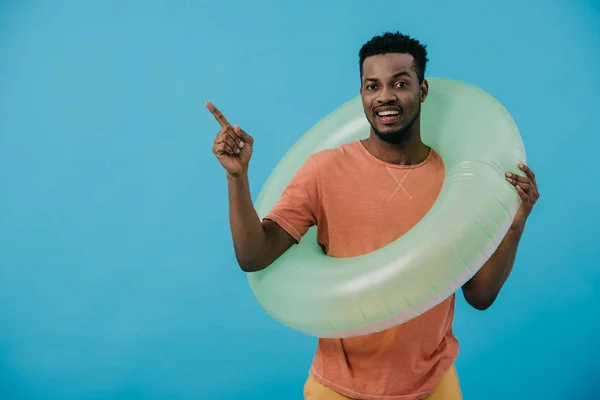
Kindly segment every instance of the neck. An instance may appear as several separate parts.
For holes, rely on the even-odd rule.
[[[369,138],[362,140],[363,145],[373,156],[387,163],[402,165],[412,165],[420,163],[425,160],[430,151],[430,147],[423,143],[418,132],[413,132],[407,140],[400,144],[395,144],[389,143],[381,139],[372,130]]]

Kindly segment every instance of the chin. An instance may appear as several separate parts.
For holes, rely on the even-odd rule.
[[[377,126],[376,128],[377,132],[382,133],[380,134],[390,135],[397,134],[395,133],[404,131],[402,126],[384,125],[385,126]]]
[[[375,125],[375,130],[378,134],[388,136],[398,136],[398,135],[402,136],[404,135],[406,130],[404,126],[399,124],[397,125]]]
[[[381,131],[375,128],[374,133],[383,141],[392,144],[404,144],[409,139],[410,135],[408,131],[394,129],[386,131]]]

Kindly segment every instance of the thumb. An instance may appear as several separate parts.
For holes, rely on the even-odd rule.
[[[234,128],[234,133],[238,136],[246,143],[250,145],[252,145],[254,140],[253,139],[253,138],[244,131],[237,125],[235,125]]]

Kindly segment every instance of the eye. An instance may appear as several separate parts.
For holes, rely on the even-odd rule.
[[[368,84],[366,87],[367,90],[374,90],[376,89],[376,85],[372,84]]]
[[[399,82],[398,83],[397,81],[396,86],[401,87],[405,87],[409,84],[407,82],[401,81]]]

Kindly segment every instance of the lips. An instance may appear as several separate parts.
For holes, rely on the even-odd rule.
[[[378,120],[385,124],[396,122],[400,117],[402,113],[401,109],[399,107],[389,106],[381,106],[383,107],[378,107],[373,110]]]

